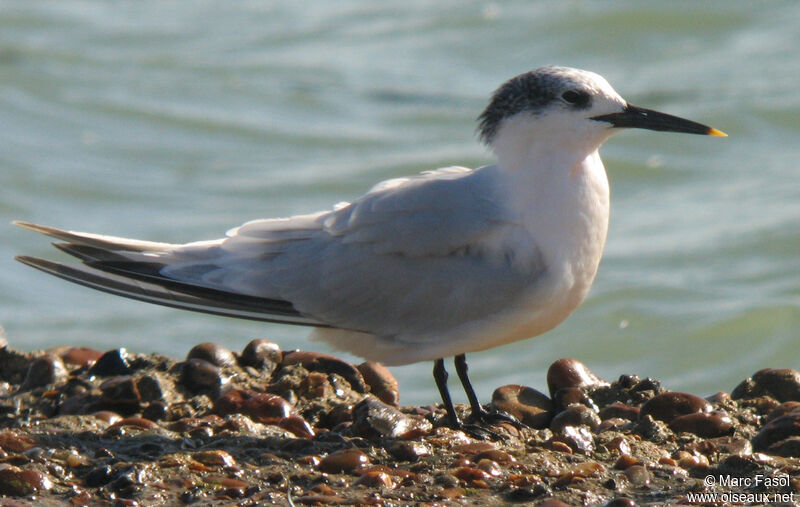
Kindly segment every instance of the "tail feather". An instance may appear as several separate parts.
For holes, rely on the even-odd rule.
[[[319,327],[330,327],[298,311],[291,302],[285,300],[241,294],[209,287],[164,276],[161,271],[168,265],[169,252],[180,245],[133,240],[125,238],[67,231],[25,222],[13,222],[19,226],[61,240],[52,244],[64,252],[81,260],[84,264],[68,265],[29,256],[17,256],[16,260],[32,267],[74,283],[109,293],[137,300],[200,312],[247,319]]]
[[[164,279],[160,280],[153,278],[147,281],[126,276],[93,268],[88,265],[67,265],[29,256],[16,256],[16,260],[29,266],[71,282],[105,292],[141,301],[177,308],[218,315],[254,320],[319,327],[329,327],[297,312],[288,302],[235,294],[199,287],[195,287]]]

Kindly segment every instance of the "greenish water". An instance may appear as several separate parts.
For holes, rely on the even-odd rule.
[[[123,300],[61,282],[13,262],[16,253],[58,257],[46,240],[6,224],[16,218],[74,229],[168,241],[211,239],[245,220],[313,211],[358,196],[376,181],[446,165],[478,166],[491,160],[474,138],[474,121],[493,89],[508,77],[550,62],[601,72],[632,103],[695,119],[728,132],[728,140],[632,131],[613,138],[602,151],[612,184],[612,220],[605,257],[590,298],[566,323],[544,336],[470,356],[471,372],[483,399],[503,383],[521,383],[543,389],[546,366],[559,357],[577,357],[607,379],[632,372],[661,379],[670,388],[706,395],[733,388],[740,380],[763,367],[800,367],[800,188],[797,163],[800,132],[800,4],[793,2],[447,2],[296,2],[124,1],[113,2],[1,0],[0,15],[0,322],[13,346],[29,350],[69,344],[159,352],[181,357],[198,341],[216,341],[238,350],[253,337],[273,338],[283,347],[330,351],[307,340],[305,329],[223,319]],[[401,382],[403,402],[428,403],[438,400],[427,363],[392,369]]]

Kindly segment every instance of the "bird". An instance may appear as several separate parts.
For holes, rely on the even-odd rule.
[[[517,75],[498,87],[478,119],[477,136],[495,156],[495,163],[478,168],[447,167],[380,182],[360,197],[320,212],[281,218],[252,220],[230,230],[220,239],[182,244],[145,241],[65,230],[19,221],[14,224],[57,239],[54,246],[81,261],[65,264],[30,256],[16,256],[19,262],[69,281],[112,294],[166,306],[232,317],[313,327],[312,337],[340,350],[390,366],[433,360],[433,375],[451,428],[465,428],[450,397],[444,360],[451,356],[470,405],[470,420],[492,423],[494,414],[481,405],[469,379],[466,354],[534,337],[555,328],[584,301],[596,276],[607,237],[610,204],[608,176],[597,150],[615,133],[628,128],[728,137],[721,131],[693,121],[629,104],[597,73],[567,67],[545,66]]]

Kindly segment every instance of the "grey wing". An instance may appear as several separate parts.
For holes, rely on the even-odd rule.
[[[502,194],[493,166],[473,171],[454,168],[404,180],[381,183],[363,197],[332,211],[284,219],[252,221],[230,232],[227,239],[183,245],[157,244],[24,225],[65,241],[57,246],[85,262],[73,268],[30,258],[20,259],[38,268],[71,281],[124,296],[165,305],[232,316],[362,331],[387,337],[431,333],[502,311],[524,292],[540,274],[542,266],[534,263],[523,269],[516,268],[499,252],[488,253],[481,248],[499,231],[517,226],[502,205]]]

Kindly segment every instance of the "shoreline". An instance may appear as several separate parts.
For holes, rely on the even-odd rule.
[[[329,355],[303,351],[283,351],[267,340],[253,340],[239,353],[210,342],[199,344],[181,361],[157,354],[129,354],[123,348],[105,352],[73,346],[23,354],[0,342],[0,498],[13,499],[15,505],[182,505],[472,504],[591,505],[683,504],[721,502],[793,504],[800,488],[800,372],[786,369],[761,370],[727,392],[705,398],[666,390],[656,380],[623,374],[612,383],[599,378],[576,359],[561,359],[552,364],[547,375],[548,394],[517,384],[497,388],[490,407],[512,414],[530,427],[502,423],[463,433],[444,426],[444,410],[438,406],[401,406],[398,383],[387,369],[376,363],[353,365]],[[467,406],[457,405],[462,417],[468,416]]]

